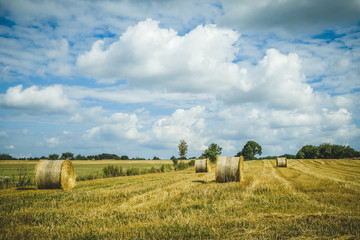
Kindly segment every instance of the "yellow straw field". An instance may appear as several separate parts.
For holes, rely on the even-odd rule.
[[[78,182],[72,191],[52,190],[38,190],[34,188],[0,190],[0,239],[149,239],[308,239],[330,239],[334,238],[349,239],[360,238],[360,161],[351,159],[331,160],[288,160],[287,168],[276,168],[275,160],[244,161],[244,182],[215,183],[215,171],[208,173],[196,173],[194,168],[181,171],[102,179]]]

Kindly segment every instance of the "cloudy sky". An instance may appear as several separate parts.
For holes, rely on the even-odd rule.
[[[263,147],[263,155],[295,154],[303,145],[327,143],[348,145],[360,151],[360,0],[324,0],[194,1],[175,0],[163,1],[125,1],[69,0],[62,1],[26,0],[0,0],[0,153],[7,153],[17,157],[39,157],[54,153],[70,152],[85,155],[105,153],[151,158],[157,156],[165,159],[178,155],[177,145],[182,138],[189,144],[188,157],[199,156],[211,142],[223,147],[223,155],[234,156],[249,139],[257,142]]]

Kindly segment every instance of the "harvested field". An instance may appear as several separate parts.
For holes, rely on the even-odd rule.
[[[103,179],[79,182],[72,191],[66,192],[59,190],[38,190],[34,188],[23,190],[0,190],[0,239],[23,239],[29,236],[39,239],[59,238],[64,239],[224,239],[232,238],[237,239],[305,239],[330,239],[334,238],[357,239],[360,235],[360,161],[344,159],[338,160],[288,160],[288,168],[276,168],[274,160],[244,161],[244,182],[215,183],[215,173],[195,173],[194,168],[182,171]]]

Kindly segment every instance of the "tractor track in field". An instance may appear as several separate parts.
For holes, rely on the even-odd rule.
[[[287,177],[281,176],[278,172],[279,168],[277,168],[274,166],[269,162],[267,162],[268,167],[271,168],[272,174],[282,185],[284,185],[287,190],[288,191],[293,195],[294,195],[300,196],[301,199],[310,204],[315,205],[319,205],[319,204],[316,200],[312,199],[306,194],[300,191],[295,189],[295,188],[291,182]],[[280,170],[284,170],[291,171],[293,170],[288,168],[283,168]]]
[[[316,167],[312,166],[308,163],[303,161],[304,160],[299,160],[296,162],[302,165],[300,166],[296,165],[298,164],[293,164],[292,167],[298,171],[303,173],[320,179],[327,180],[344,183],[349,186],[353,185],[360,186],[360,183],[358,183],[354,181],[345,180],[337,177],[335,176],[339,175],[339,171],[333,171],[329,169],[328,168],[324,169],[320,167]]]

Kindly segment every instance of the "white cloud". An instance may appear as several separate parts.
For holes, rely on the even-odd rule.
[[[60,144],[60,140],[59,139],[55,137],[51,137],[49,138],[45,137],[44,139],[46,143],[47,143],[50,148],[52,148],[56,147]]]
[[[0,137],[8,137],[9,136],[7,132],[5,131],[0,131]]]
[[[31,113],[32,112],[36,113],[39,112],[48,112],[55,113],[60,112],[60,113],[73,111],[75,106],[78,105],[74,101],[69,99],[63,91],[62,87],[59,85],[53,85],[45,88],[41,88],[34,86],[24,89],[22,85],[18,85],[8,89],[5,94],[0,94],[0,106],[9,108],[25,110]]]
[[[290,53],[287,55],[281,54],[277,49],[270,49],[266,51],[266,55],[259,63],[256,67],[249,67],[246,78],[247,88],[245,91],[240,87],[234,88],[218,97],[228,103],[237,104],[247,102],[262,103],[275,108],[283,108],[287,109],[294,108],[311,108],[319,101],[318,96],[314,93],[312,88],[306,83],[306,79],[301,67],[301,62],[297,54]]]
[[[205,107],[201,106],[196,106],[186,110],[182,109],[178,109],[170,116],[164,117],[156,121],[153,125],[151,131],[151,136],[149,144],[155,145],[160,145],[165,146],[169,148],[175,148],[180,140],[183,139],[191,146],[191,149],[199,151],[199,150],[203,150],[207,147],[205,145],[208,140],[208,137],[206,131],[207,126],[205,120],[207,116]]]
[[[199,26],[184,36],[180,36],[172,29],[159,28],[159,22],[148,19],[139,23],[133,27],[129,27],[118,41],[105,48],[103,40],[99,40],[93,44],[91,50],[79,56],[77,63],[78,67],[87,75],[95,78],[99,81],[110,82],[126,79],[130,84],[173,89],[184,91],[216,91],[230,87],[235,84],[241,84],[242,70],[232,62],[236,50],[233,45],[240,35],[229,29],[220,29],[213,25]]]
[[[12,150],[16,149],[15,148],[15,146],[13,145],[9,145],[4,147],[7,149]]]
[[[83,137],[88,140],[97,139],[108,141],[117,140],[138,140],[141,136],[137,130],[142,127],[139,123],[136,114],[115,113],[108,118],[103,118],[105,123],[99,126],[94,127],[86,131]]]

